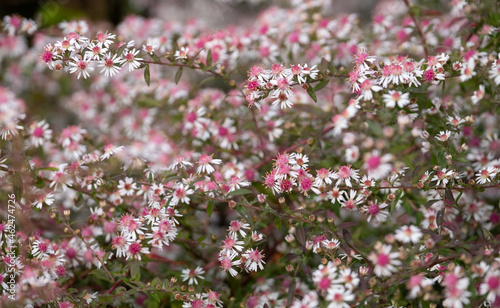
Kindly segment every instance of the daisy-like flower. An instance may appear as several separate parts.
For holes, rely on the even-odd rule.
[[[202,154],[199,159],[198,163],[199,165],[197,169],[198,174],[203,173],[212,174],[215,170],[211,164],[221,164],[222,160],[220,159],[213,159],[213,153],[212,155]]]
[[[129,177],[125,178],[125,181],[121,180],[119,182],[118,189],[121,196],[125,196],[125,195],[129,196],[133,195],[137,187],[136,183],[133,182],[133,178],[127,178]]]
[[[364,163],[363,167],[367,170],[367,175],[376,180],[381,179],[387,175],[392,169],[392,165],[390,163],[393,157],[391,154],[380,155],[380,153],[377,149],[372,152],[364,155]]]
[[[250,225],[248,223],[244,223],[240,221],[237,220],[231,221],[230,226],[228,229],[230,237],[236,238],[238,236],[238,232],[242,237],[246,237],[246,231],[245,233],[244,229],[250,229]]]
[[[480,85],[478,90],[474,92],[471,98],[473,104],[476,105],[479,101],[483,99],[485,94],[485,87],[484,85]]]
[[[328,192],[328,199],[330,199],[333,205],[338,199],[340,203],[340,197],[344,196],[343,195],[342,191],[339,190],[338,187],[331,188],[333,189],[329,191]]]
[[[317,175],[315,179],[314,186],[319,187],[332,184],[332,176],[333,178],[331,171],[324,168],[322,168],[316,171]]]
[[[361,93],[360,95],[360,99],[367,101],[371,100],[373,98],[373,94],[372,91],[374,92],[378,92],[383,89],[383,88],[377,85],[374,81],[370,79],[366,79],[361,83],[360,88]]]
[[[484,184],[488,182],[490,182],[495,178],[499,171],[498,169],[492,166],[490,166],[487,168],[482,170],[476,174],[476,182],[480,184]]]
[[[225,244],[221,247],[222,249],[220,252],[221,255],[226,253],[227,252],[232,252],[230,253],[237,252],[241,252],[244,247],[244,242],[242,241],[238,241],[236,237],[232,236],[228,236],[223,242]]]
[[[77,78],[78,80],[82,75],[84,79],[90,77],[90,72],[94,71],[94,67],[91,66],[91,59],[89,59],[86,55],[83,59],[79,59],[76,55],[73,59],[73,61],[69,62],[69,67],[70,65],[69,72],[72,73],[78,73]]]
[[[347,186],[352,187],[351,179],[352,181],[353,179],[355,183],[357,183],[359,179],[359,171],[353,169],[350,165],[345,165],[347,166],[342,166],[340,167],[338,172],[334,173],[333,176],[334,179],[338,179],[337,185],[338,185],[343,182],[344,182]]]
[[[126,252],[126,260],[131,259],[139,260],[139,262],[142,258],[141,254],[148,254],[150,253],[149,248],[145,247],[143,247],[141,242],[139,241],[134,241],[128,245]]]
[[[390,213],[386,210],[382,210],[388,206],[388,204],[384,203],[380,204],[374,203],[372,203],[368,206],[363,208],[363,211],[368,214],[369,214],[369,216],[367,220],[369,223],[371,219],[374,218],[378,221],[381,222],[385,221],[389,214]]]
[[[328,289],[328,293],[326,297],[326,299],[331,303],[326,307],[331,308],[348,308],[351,306],[346,302],[352,302],[355,298],[355,296],[350,289],[346,289],[344,286],[340,285],[334,285],[334,286]]]
[[[447,141],[450,137],[451,135],[451,131],[447,131],[449,130],[445,131],[440,131],[440,132],[436,137],[435,135],[435,139],[439,140],[439,141],[443,142]]]
[[[104,154],[100,156],[101,161],[107,159],[118,152],[122,151],[124,148],[123,146],[115,147],[114,145],[110,144],[108,144],[104,149]]]
[[[187,59],[188,51],[189,53],[189,48],[183,47],[181,47],[180,50],[177,50],[174,55],[176,61],[177,60]]]
[[[479,289],[480,294],[483,295],[487,294],[487,298],[486,296],[487,301],[491,302],[495,302],[496,298],[500,297],[500,270],[496,269],[497,270],[488,271],[483,280],[483,281],[480,286]]]
[[[359,285],[360,280],[357,273],[353,272],[351,268],[345,268],[340,270],[339,274],[339,278],[333,281],[335,283],[340,283],[345,285],[348,289],[352,290]]]
[[[239,255],[235,252],[227,251],[225,253],[221,253],[219,256],[220,265],[223,271],[224,272],[228,272],[234,277],[236,276],[238,272],[232,267],[237,266],[238,266],[242,263],[240,259],[236,260],[234,260],[237,255]]]
[[[403,93],[399,91],[389,90],[388,93],[383,95],[383,100],[386,105],[386,107],[390,108],[394,108],[397,104],[400,108],[402,108],[410,103],[409,94],[410,93]]]
[[[413,225],[408,226],[406,225],[400,228],[396,231],[395,238],[399,241],[403,243],[411,243],[409,242],[415,243],[415,244],[419,242],[423,234],[422,233],[419,228]]]
[[[500,85],[500,64],[496,62],[499,60],[495,61],[494,61],[489,72],[489,78],[493,80],[495,84],[496,85]]]
[[[470,283],[469,279],[466,277],[462,277],[462,268],[457,264],[453,272],[449,272],[445,274],[442,283],[445,287],[445,299],[443,303],[444,307],[456,307],[460,308],[470,303],[469,298],[471,294],[467,289]]]
[[[356,190],[350,190],[350,192],[340,196],[338,200],[341,206],[351,211],[357,209],[357,205],[361,204],[363,201],[363,196],[362,194],[358,194]]]
[[[120,71],[121,67],[117,65],[123,62],[122,61],[121,57],[118,57],[117,54],[112,55],[111,53],[107,53],[99,62],[98,67],[102,67],[102,69],[99,73],[104,73],[105,77],[112,77]]]
[[[440,186],[441,183],[444,186],[448,183],[450,178],[453,174],[454,173],[453,170],[448,170],[445,168],[444,168],[440,170],[436,172],[436,173],[431,180],[432,181],[437,181],[436,185],[439,186]]]
[[[174,187],[175,189],[172,195],[171,205],[176,205],[180,202],[187,204],[191,203],[190,202],[189,195],[194,193],[194,189],[190,189],[188,185],[184,185],[180,183],[176,183],[178,184]]]
[[[448,119],[448,124],[453,125],[451,126],[457,127],[461,124],[465,123],[465,120],[457,116],[452,117],[450,116],[446,119]]]
[[[395,273],[398,269],[397,266],[401,265],[401,261],[397,259],[399,256],[399,252],[391,252],[393,246],[378,242],[375,247],[376,251],[372,252],[369,256],[370,261],[372,261],[375,266],[374,270],[374,274],[380,277],[387,276],[391,276],[394,271]]]
[[[39,147],[43,145],[45,142],[50,140],[52,136],[52,130],[49,129],[49,125],[43,120],[41,121],[32,123],[29,128],[30,137],[29,140],[30,144],[35,147]]]
[[[204,280],[204,278],[202,275],[206,272],[199,266],[194,269],[183,269],[181,273],[181,278],[182,276],[183,281],[188,281],[188,285],[198,284],[198,279]]]
[[[150,42],[152,41],[148,41],[144,46],[143,44],[142,50],[151,55],[153,54],[155,50],[158,46],[157,42],[156,41]]]
[[[137,56],[140,51],[141,50],[136,50],[135,47],[132,51],[128,50],[125,50],[123,54],[123,58],[122,63],[127,64],[128,64],[129,73],[130,72],[136,69],[140,66],[140,62],[139,61],[144,59],[137,57]]]
[[[243,256],[242,257],[246,258],[245,269],[250,272],[253,271],[257,271],[258,269],[262,270],[264,269],[263,264],[265,264],[265,261],[263,260],[264,256],[262,253],[257,250],[252,248],[253,249],[247,249],[245,253],[241,255]]]
[[[428,278],[423,276],[423,274],[417,274],[419,275],[414,275],[410,277],[409,281],[406,284],[408,290],[410,291],[409,298],[416,298],[421,290],[426,287],[431,285],[435,282],[434,281]]]
[[[285,77],[278,78],[270,81],[271,84],[278,88],[272,90],[269,95],[270,98],[275,98],[276,100],[272,102],[272,106],[280,104],[280,109],[291,108],[294,104],[288,99],[294,95],[291,89],[290,84],[292,81],[291,76],[287,76]]]
[[[54,194],[52,193],[42,193],[38,195],[36,199],[32,204],[32,206],[37,207],[35,208],[41,209],[44,203],[45,204],[49,206],[53,204],[54,200]]]
[[[91,42],[87,48],[89,49],[85,52],[85,56],[92,60],[98,60],[106,53],[108,49],[104,47],[103,48],[101,44],[97,44],[93,42]]]
[[[183,156],[179,155],[178,155],[174,158],[174,162],[168,167],[168,170],[177,170],[177,168],[187,168],[188,166],[192,166],[194,165],[190,162],[185,160]]]
[[[113,43],[113,41],[116,37],[116,35],[111,33],[104,33],[100,32],[102,33],[98,33],[96,37],[96,41],[103,46],[107,48]]]
[[[301,153],[297,153],[293,152],[289,157],[289,162],[288,162],[292,167],[293,170],[302,169],[300,168],[304,169],[308,167],[309,158],[305,155]]]
[[[58,166],[58,171],[55,171],[52,175],[52,181],[50,185],[50,188],[54,188],[56,190],[60,189],[64,191],[69,187],[67,186],[72,184],[72,180],[67,176],[65,169],[67,166],[67,164],[62,164]]]
[[[41,260],[48,257],[50,255],[49,254],[53,253],[52,249],[50,247],[50,242],[47,240],[35,240],[32,245],[31,254],[38,259]]]
[[[97,299],[97,296],[98,292],[94,292],[96,293],[86,293],[83,297],[83,299],[87,302],[85,303],[89,304],[95,299]]]

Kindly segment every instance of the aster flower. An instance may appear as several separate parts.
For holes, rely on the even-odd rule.
[[[370,261],[375,265],[374,271],[375,275],[381,277],[386,276],[390,276],[399,269],[397,267],[401,265],[401,261],[397,259],[399,256],[399,252],[392,252],[392,246],[390,245],[382,244],[378,242],[375,248],[376,251],[372,252],[369,256]]]
[[[41,121],[32,123],[29,128],[29,132],[31,135],[29,139],[30,144],[35,147],[39,147],[43,145],[46,141],[49,141],[52,137],[52,130],[49,129],[49,125],[43,120]]]
[[[204,278],[202,275],[206,272],[199,266],[194,269],[183,269],[181,272],[181,277],[184,281],[188,281],[188,285],[198,284],[198,279],[204,280]]]
[[[128,64],[129,73],[136,69],[140,66],[140,62],[139,61],[144,59],[137,57],[137,56],[140,51],[141,50],[136,50],[135,47],[132,51],[128,50],[128,49],[123,52],[123,58],[121,62],[123,64]]]
[[[199,159],[198,163],[199,165],[197,169],[198,174],[203,173],[212,174],[215,170],[211,164],[221,164],[222,160],[220,159],[213,159],[213,153],[212,155],[202,154]]]
[[[241,256],[246,258],[245,269],[250,272],[253,271],[257,271],[258,269],[262,270],[264,269],[263,264],[265,264],[265,261],[263,260],[264,256],[262,253],[255,249],[251,248],[252,249],[247,249],[245,253],[241,254],[243,255]]]
[[[386,107],[391,108],[395,108],[396,104],[401,108],[402,108],[410,103],[409,94],[410,93],[403,93],[399,91],[390,90],[389,89],[388,94],[383,94],[383,100],[386,105]]]
[[[227,251],[225,253],[221,253],[218,258],[221,264],[221,269],[222,267],[223,272],[229,272],[233,278],[237,275],[237,271],[232,267],[241,265],[241,261],[240,259],[236,260],[234,260],[237,255],[239,255],[235,252]]]
[[[121,57],[118,57],[116,53],[115,55],[109,53],[102,57],[102,58],[99,62],[98,67],[102,67],[102,69],[99,73],[104,73],[105,77],[112,77],[116,74],[122,69],[119,65],[122,61]]]
[[[86,56],[82,59],[79,58],[75,56],[72,62],[69,62],[69,67],[70,65],[69,72],[72,73],[78,73],[77,79],[78,78],[79,79],[82,75],[84,79],[90,77],[90,72],[94,71],[94,67],[92,67],[91,63],[91,59]]]
[[[395,238],[399,241],[403,243],[410,243],[410,242],[415,244],[419,242],[423,234],[422,233],[419,228],[413,225],[408,226],[406,225],[400,228],[396,231]]]

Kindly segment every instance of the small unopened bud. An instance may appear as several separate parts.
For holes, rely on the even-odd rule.
[[[234,201],[232,200],[228,202],[228,204],[229,208],[234,209],[236,207],[237,203]]]
[[[475,180],[473,179],[469,179],[468,184],[470,185],[474,185],[475,184]]]
[[[302,87],[305,91],[306,90],[309,88],[309,85],[305,83],[302,85]]]
[[[387,196],[387,200],[391,201],[391,202],[395,200],[396,197],[394,193],[392,193]]]
[[[338,258],[336,258],[332,261],[334,261],[334,263],[337,267],[341,265],[342,264],[342,260]]]
[[[391,244],[395,242],[395,238],[394,234],[387,234],[385,237],[385,241],[389,244]]]
[[[310,221],[314,221],[316,217],[314,216],[316,215],[311,215],[308,217]]]
[[[368,267],[362,266],[359,269],[359,273],[361,276],[365,276],[367,275],[369,270]]]
[[[64,210],[63,214],[64,212],[64,216],[68,217],[69,215],[70,217],[70,210]]]
[[[286,270],[289,272],[292,272],[294,269],[293,265],[290,264],[286,266]]]
[[[175,300],[181,300],[181,295],[177,293],[177,294],[174,295]]]
[[[264,194],[261,194],[257,195],[258,200],[260,203],[264,203],[266,200],[266,195]]]
[[[188,289],[188,292],[193,292],[194,291],[194,287],[192,286],[191,285]]]
[[[329,262],[328,261],[326,258],[322,258],[321,261],[322,264],[325,265]]]
[[[170,280],[171,285],[172,284],[175,284],[177,282],[177,278],[176,277],[172,277]]]
[[[279,199],[279,203],[282,204],[286,203],[285,202],[285,198],[284,197],[280,197]]]

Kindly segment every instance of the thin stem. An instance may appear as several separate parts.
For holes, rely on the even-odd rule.
[[[115,280],[113,276],[107,268],[104,262],[99,256],[98,254],[94,252],[89,243],[80,235],[67,223],[65,223],[65,225],[73,234],[81,239],[89,250],[91,251],[100,262],[103,268],[106,272],[110,278],[113,283],[115,283]]]
[[[412,9],[412,5],[410,4],[408,0],[403,0],[409,11],[410,16],[412,19],[415,25],[415,27],[420,38],[421,38],[423,47],[424,49],[425,56],[427,59],[429,55],[428,50],[426,39],[424,34],[422,30]]]
[[[176,67],[183,67],[200,70],[211,73],[212,75],[223,78],[231,87],[236,88],[238,88],[237,87],[234,80],[232,80],[226,76],[213,70],[204,70],[202,67],[193,65],[176,63],[170,62],[168,63],[164,62],[160,62],[144,60],[140,60],[139,62],[149,64],[154,64],[167,66]]]

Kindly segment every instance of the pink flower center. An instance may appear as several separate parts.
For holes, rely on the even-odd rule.
[[[329,278],[325,277],[323,278],[322,278],[318,285],[318,288],[323,291],[328,289],[329,288],[331,284],[331,280]]]
[[[379,253],[377,260],[377,264],[383,267],[387,266],[389,263],[390,259],[388,255],[383,253],[381,253],[380,255]]]
[[[373,170],[380,166],[380,162],[381,164],[381,159],[380,157],[376,155],[372,155],[368,160],[367,162],[368,168],[369,170]]]
[[[139,243],[135,242],[131,244],[130,244],[129,248],[129,252],[133,255],[138,255],[141,250],[141,245]]]
[[[490,277],[487,282],[488,286],[490,290],[497,290],[500,286],[500,278],[496,277]]]
[[[378,205],[374,204],[373,204],[368,207],[368,211],[370,215],[375,216],[379,213],[380,209]]]
[[[39,127],[36,127],[33,132],[33,136],[39,138],[43,137],[44,133],[44,132],[43,128]]]

